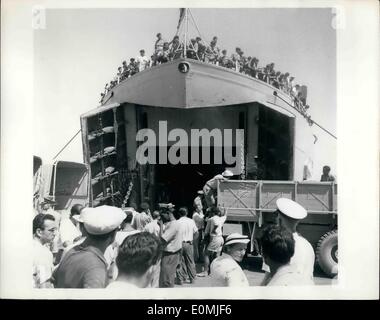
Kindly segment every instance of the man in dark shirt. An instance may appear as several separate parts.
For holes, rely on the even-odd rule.
[[[107,247],[114,242],[115,234],[117,229],[125,218],[125,213],[119,208],[107,206],[102,206],[94,208],[84,208],[81,213],[86,234],[86,238],[84,242],[68,251],[53,275],[56,288],[105,288],[107,285],[107,263],[104,257],[104,253]]]
[[[323,169],[323,174],[321,176],[321,180],[319,181],[324,182],[328,181],[327,182],[335,181],[335,177],[334,176],[330,174],[331,168],[328,166],[324,166]]]

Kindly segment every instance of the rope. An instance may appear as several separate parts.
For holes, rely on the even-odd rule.
[[[55,160],[63,151],[74,139],[81,131],[81,129],[79,129],[77,133],[65,144],[63,148],[59,151],[55,157],[53,157],[53,160]]]
[[[310,116],[307,117],[311,124],[315,124],[321,129],[327,133],[334,138],[337,139],[337,137],[328,130],[323,127],[315,121],[310,118]],[[303,115],[297,108],[290,104],[285,100],[277,94],[277,91],[274,91],[273,94],[274,95],[279,98],[287,104],[298,111],[299,113]]]

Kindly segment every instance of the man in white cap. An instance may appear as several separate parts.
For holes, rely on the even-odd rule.
[[[239,264],[243,260],[249,240],[247,236],[236,233],[228,235],[224,244],[222,255],[216,258],[212,263],[210,268],[211,272],[210,274],[213,286],[242,287],[250,286],[247,278]]]
[[[276,211],[278,224],[293,234],[295,245],[294,254],[290,261],[290,265],[303,275],[307,280],[313,281],[313,275],[315,258],[315,254],[313,248],[310,243],[297,232],[297,226],[302,219],[306,218],[307,212],[303,207],[294,201],[286,198],[280,198],[276,201],[277,209]],[[261,285],[266,285],[270,279],[270,269],[264,262],[263,268],[267,273]]]
[[[119,208],[108,206],[101,206],[94,208],[84,208],[81,213],[81,217],[86,235],[84,242],[68,251],[62,260],[59,266],[54,273],[55,287],[60,288],[105,288],[107,285],[107,263],[104,257],[104,253],[107,247],[114,242],[116,231],[127,215]]]
[[[231,171],[227,169],[221,174],[219,174],[213,177],[212,179],[208,180],[203,188],[204,196],[207,206],[210,207],[215,206],[216,202],[217,192],[218,181],[221,181],[230,179],[233,175],[232,171]]]

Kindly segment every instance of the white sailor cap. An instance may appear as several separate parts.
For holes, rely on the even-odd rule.
[[[277,207],[280,212],[286,216],[287,216],[293,219],[299,220],[303,219],[307,216],[307,212],[306,209],[296,202],[290,199],[286,198],[279,198],[276,202]]]
[[[92,208],[84,208],[81,212],[81,219],[83,220],[84,226],[86,230],[89,234],[95,235],[99,235],[106,234],[114,230],[119,227],[126,217],[126,215],[122,209],[115,207],[103,205],[98,207]]]
[[[246,244],[250,241],[247,236],[237,233],[233,233],[229,235],[228,235],[225,241],[224,246],[225,246],[237,243],[241,243]]]
[[[222,173],[223,178],[224,177],[232,177],[234,175],[232,171],[227,169]]]

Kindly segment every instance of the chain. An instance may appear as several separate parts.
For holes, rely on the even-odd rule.
[[[133,180],[131,179],[128,189],[122,204],[122,208],[125,208],[128,200],[132,191],[133,185]]]
[[[240,153],[241,161],[241,179],[244,180],[245,180],[246,176],[245,171],[245,167],[244,150],[244,134],[240,142],[241,144],[240,149],[241,149]]]

